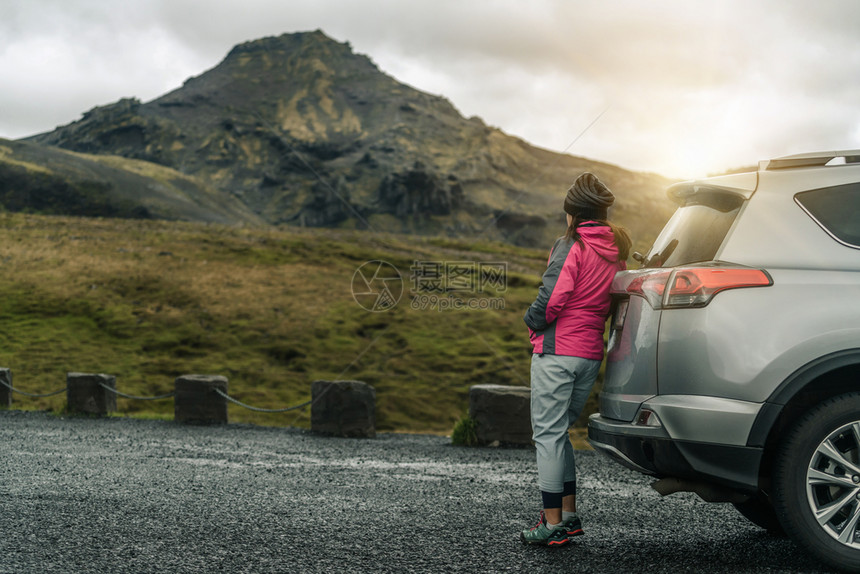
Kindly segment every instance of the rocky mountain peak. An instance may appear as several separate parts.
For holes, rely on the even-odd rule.
[[[340,43],[328,36],[320,30],[304,32],[264,38],[239,44],[230,51],[223,63],[237,63],[240,67],[247,65],[252,59],[261,58],[265,66],[272,68],[287,66],[292,62],[317,60],[330,68],[334,68],[345,63],[369,63],[374,70],[378,70],[366,56],[355,54],[349,42]]]
[[[367,226],[404,232],[439,233],[460,236],[476,233],[523,244],[542,243],[557,235],[558,197],[581,170],[593,171],[609,182],[625,179],[630,175],[616,167],[540,150],[484,124],[479,118],[465,119],[447,99],[414,89],[381,72],[368,57],[354,53],[349,43],[336,42],[319,30],[264,38],[236,45],[219,65],[187,81],[177,89],[146,104],[132,98],[90,110],[80,120],[29,140],[76,151],[117,156],[156,163],[197,179],[239,201],[267,222],[322,226]],[[636,188],[649,188],[649,197],[663,197],[663,180],[653,190],[650,178],[636,177]]]

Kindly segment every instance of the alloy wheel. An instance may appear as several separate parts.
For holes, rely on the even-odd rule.
[[[821,441],[811,457],[807,472],[807,499],[816,521],[825,532],[842,544],[855,549],[860,549],[860,463],[860,421],[854,421],[840,427]]]

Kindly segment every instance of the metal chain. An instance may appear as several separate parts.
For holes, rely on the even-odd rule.
[[[44,394],[35,394],[24,392],[14,388],[9,384],[2,380],[0,380],[0,384],[1,384],[9,389],[14,392],[26,396],[36,398],[43,398],[52,396],[57,395],[61,393],[66,392],[67,386],[61,389],[56,391]]]
[[[253,411],[267,413],[279,413],[286,412],[303,408],[311,404],[311,399],[305,402],[294,406],[278,409],[265,409],[248,405],[239,401],[216,388],[214,391],[227,400],[237,405]],[[122,397],[134,400],[158,400],[170,398],[175,396],[175,392],[172,392],[152,397],[144,397],[129,395],[121,392],[114,388],[99,382],[101,387]],[[67,391],[67,387],[50,393],[42,394],[37,394],[27,393],[14,388],[3,380],[0,380],[0,384],[8,388],[12,391],[29,397],[40,398],[53,396]]]
[[[169,398],[174,396],[176,392],[170,392],[165,394],[152,397],[144,397],[128,395],[121,392],[112,387],[108,386],[103,383],[98,383],[101,387],[118,395],[119,396],[129,399],[138,400],[157,400]]]
[[[241,402],[231,397],[219,389],[214,387],[214,392],[229,401],[237,405],[256,412],[273,413],[279,413],[294,410],[308,406],[313,402],[310,400],[295,406],[278,409],[265,409],[251,406]]]

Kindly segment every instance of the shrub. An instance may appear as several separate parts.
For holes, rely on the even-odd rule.
[[[468,446],[477,446],[476,422],[467,415],[461,418],[455,425],[452,432],[451,439],[453,445]]]

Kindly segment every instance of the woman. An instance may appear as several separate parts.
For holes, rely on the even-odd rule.
[[[524,316],[534,348],[531,365],[531,418],[537,457],[538,478],[543,504],[540,521],[535,527],[521,532],[524,543],[559,546],[569,543],[569,537],[584,534],[576,510],[576,481],[574,452],[568,436],[568,429],[578,418],[595,382],[604,353],[603,334],[610,307],[610,285],[616,272],[625,269],[631,241],[626,231],[609,223],[607,213],[614,200],[613,194],[595,175],[586,172],[579,176],[568,191],[564,203],[568,227],[566,234],[557,240],[553,246],[537,297]]]

